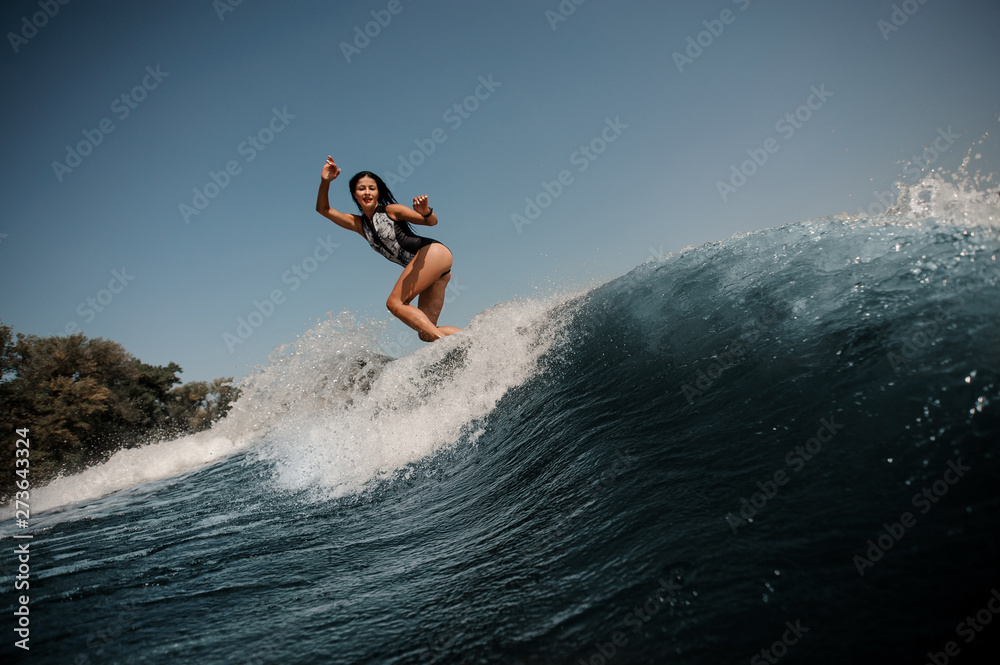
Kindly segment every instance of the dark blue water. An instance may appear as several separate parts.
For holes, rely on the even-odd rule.
[[[248,380],[240,407],[208,434],[146,448],[38,492],[46,511],[32,519],[31,653],[14,649],[10,627],[1,648],[6,662],[65,663],[858,663],[994,662],[1000,643],[1000,376],[1000,242],[995,207],[970,195],[958,209],[871,219],[828,218],[764,230],[663,257],[589,292],[547,300],[506,303],[477,317],[467,332],[385,365],[369,328],[342,318],[316,328]],[[5,624],[13,627],[15,560],[3,556]]]

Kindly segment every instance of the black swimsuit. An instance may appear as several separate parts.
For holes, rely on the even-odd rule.
[[[386,214],[384,206],[378,206],[370,221],[366,215],[362,215],[362,228],[364,235],[371,247],[388,259],[404,267],[408,265],[420,249],[428,245],[436,243],[441,244],[437,240],[416,235],[406,221],[398,222],[393,220]]]

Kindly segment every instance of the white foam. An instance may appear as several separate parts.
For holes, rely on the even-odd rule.
[[[537,373],[541,356],[556,342],[562,325],[550,312],[566,297],[503,303],[476,316],[467,330],[423,347],[412,354],[388,363],[375,342],[385,323],[357,323],[348,313],[320,323],[292,343],[276,349],[268,363],[240,382],[241,395],[228,414],[209,431],[120,451],[107,461],[32,491],[32,510],[36,513],[72,503],[92,500],[135,485],[175,476],[219,461],[240,450],[256,450],[256,458],[274,465],[276,485],[289,490],[318,489],[324,496],[338,496],[361,489],[369,480],[388,474],[474,433],[476,422],[487,416],[506,392]]]
[[[91,500],[139,484],[181,474],[225,458],[237,448],[232,440],[215,435],[211,430],[173,440],[155,443],[140,447],[121,450],[104,463],[89,468],[79,474],[61,477],[31,493],[31,505],[33,512],[37,513],[67,504]]]
[[[383,478],[443,448],[476,436],[478,422],[491,412],[506,392],[537,374],[541,357],[558,339],[561,324],[550,315],[553,302],[523,301],[501,304],[476,316],[467,330],[424,347],[414,353],[385,365],[370,384],[370,390],[349,390],[349,401],[345,401],[341,381],[304,381],[319,389],[303,399],[283,406],[286,413],[271,426],[257,454],[274,465],[278,486],[289,491],[309,490],[324,498],[356,492],[374,478]],[[292,357],[292,369],[271,365],[291,385],[302,385],[301,374],[314,371],[301,363],[311,355],[308,349],[299,349]],[[269,384],[278,377],[269,376]]]
[[[976,224],[996,229],[1000,218],[1000,210],[997,193],[993,191],[984,191],[976,187],[969,181],[952,176],[950,179],[943,174],[934,172],[925,176],[914,185],[898,184],[899,191],[896,204],[887,211],[888,215],[915,221],[931,219],[955,223],[964,226]]]
[[[981,163],[982,155],[980,151],[987,142],[988,134],[969,148],[960,166],[953,172],[942,169],[932,170],[912,184],[900,182],[895,184],[899,191],[895,204],[888,209],[887,215],[914,221],[933,219],[963,225],[980,225],[996,229],[1000,218],[1000,208],[996,188],[997,174]]]

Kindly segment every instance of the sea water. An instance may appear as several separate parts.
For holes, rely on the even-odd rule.
[[[466,331],[394,360],[378,349],[378,328],[342,314],[306,332],[242,382],[242,395],[228,416],[207,432],[119,452],[109,461],[31,492],[30,653],[17,648],[13,513],[3,513],[4,662],[59,663],[587,663],[988,663],[1000,641],[1000,470],[1000,235],[996,194],[934,174],[907,189],[885,216],[832,216],[748,233],[658,258],[596,288],[540,299],[505,302],[476,316]]]

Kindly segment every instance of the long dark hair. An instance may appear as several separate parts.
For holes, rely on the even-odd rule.
[[[359,180],[363,177],[371,177],[375,182],[378,189],[378,196],[377,203],[379,207],[384,207],[389,204],[393,204],[397,203],[392,193],[382,179],[377,175],[369,171],[361,171],[353,176],[349,182],[350,193],[358,208],[362,213],[364,212],[360,204],[355,197],[355,188]]]

